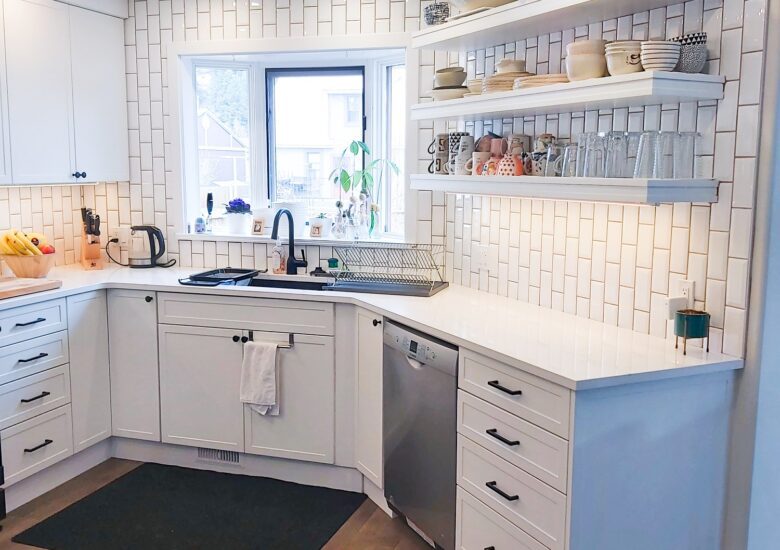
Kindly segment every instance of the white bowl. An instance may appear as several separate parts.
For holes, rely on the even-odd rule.
[[[470,93],[477,94],[481,93],[483,80],[480,78],[475,79],[471,79],[466,82],[466,85]]]
[[[431,95],[435,101],[442,101],[446,100],[462,98],[464,94],[468,92],[468,88],[461,86],[462,87],[445,88],[435,89],[431,91]]]
[[[526,69],[526,60],[516,60],[508,58],[505,58],[496,63],[496,73],[519,72],[524,72]]]
[[[566,71],[568,79],[572,81],[584,80],[594,78],[599,78],[605,76],[607,69],[607,65],[605,57],[603,53],[591,53],[587,54],[566,55]]]
[[[440,69],[436,71],[437,74],[451,72],[465,72],[465,69],[462,67],[456,66],[454,67],[448,67]]]
[[[567,46],[567,56],[579,54],[604,54],[607,41],[600,39],[592,39],[569,43]]]
[[[606,55],[607,68],[610,75],[617,75],[633,73],[642,71],[643,67],[641,63],[641,55],[637,52],[608,52]]]
[[[451,71],[445,72],[436,72],[434,79],[434,86],[437,88],[443,87],[460,86],[463,84],[466,79],[467,75],[465,72]]]
[[[606,44],[606,48],[608,49],[612,47],[641,48],[641,41],[629,40],[625,40],[623,41],[613,41]]]

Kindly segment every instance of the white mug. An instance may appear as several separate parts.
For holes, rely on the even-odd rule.
[[[481,169],[484,164],[491,158],[491,152],[474,152],[471,157],[466,163],[465,167],[469,172],[471,174],[477,176],[481,175]]]

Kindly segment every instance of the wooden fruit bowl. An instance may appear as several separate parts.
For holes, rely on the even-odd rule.
[[[38,256],[4,255],[1,256],[11,270],[17,277],[24,278],[44,278],[55,264],[55,254],[46,254]]]

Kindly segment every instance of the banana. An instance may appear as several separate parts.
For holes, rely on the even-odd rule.
[[[27,236],[21,231],[17,231],[15,235],[16,237],[25,247],[32,255],[42,255],[42,253],[35,244],[33,244]]]
[[[7,255],[15,255],[18,253],[11,247],[6,242],[4,234],[0,239],[0,253]]]
[[[34,254],[26,248],[27,247],[17,238],[16,233],[13,231],[6,234],[5,237],[6,241],[11,247],[17,251],[17,254],[30,256]]]
[[[48,244],[48,240],[44,234],[35,232],[31,232],[26,234],[26,235],[33,244],[39,247],[43,245]]]

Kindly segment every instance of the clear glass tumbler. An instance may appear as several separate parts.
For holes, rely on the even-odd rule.
[[[693,178],[696,176],[695,171],[695,153],[697,142],[700,135],[696,132],[679,132],[675,148],[673,162],[673,175],[674,179]]]

